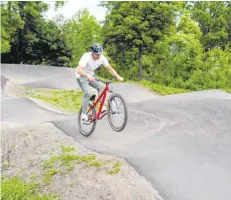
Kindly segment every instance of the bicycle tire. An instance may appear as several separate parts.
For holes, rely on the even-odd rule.
[[[87,137],[91,135],[94,131],[96,127],[96,112],[95,108],[92,108],[93,119],[89,125],[92,125],[92,128],[87,132],[84,131],[82,126],[81,122],[83,123],[81,120],[82,107],[81,107],[78,114],[78,125],[79,131],[83,136]],[[89,104],[89,108],[91,105],[92,104]],[[88,125],[86,124],[85,124],[86,126]]]
[[[111,127],[114,131],[118,132],[122,131],[125,127],[127,123],[128,117],[128,111],[126,103],[124,99],[120,94],[114,93],[110,96],[108,104],[108,114],[107,112],[108,121]],[[112,108],[111,104],[113,100],[114,99],[117,98],[119,98],[121,101],[123,105],[124,109],[124,116],[125,114],[123,122],[121,125],[122,126],[117,127],[113,124],[112,117],[113,111],[112,113]]]

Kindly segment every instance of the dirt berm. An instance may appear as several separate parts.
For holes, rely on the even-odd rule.
[[[40,191],[45,194],[49,193],[58,195],[60,199],[67,200],[153,200],[157,200],[162,199],[147,180],[139,175],[126,161],[110,156],[99,154],[84,147],[72,138],[63,133],[53,125],[49,123],[44,123],[36,125],[26,125],[16,126],[2,123],[2,136],[1,140],[2,160],[2,177],[8,177],[17,176],[27,182],[32,181],[40,182]],[[56,162],[54,168],[57,172],[51,177],[49,182],[46,173],[50,168],[44,168],[44,163],[52,160],[52,158],[59,156],[61,160],[63,155],[77,155],[80,157],[92,156],[96,158],[90,163],[78,160],[72,160],[70,164],[66,167],[61,165]],[[70,149],[70,152],[65,152],[65,149]],[[69,171],[68,166],[74,168]]]

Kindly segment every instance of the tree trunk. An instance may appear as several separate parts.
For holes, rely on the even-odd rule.
[[[142,50],[143,49],[139,48],[138,60],[139,66],[139,72],[138,77],[141,81],[142,75]]]

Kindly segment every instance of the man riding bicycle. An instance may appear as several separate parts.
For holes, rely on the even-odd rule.
[[[95,73],[94,75],[94,70],[98,68],[102,65],[118,80],[116,81],[121,81],[124,79],[118,75],[118,74],[112,67],[109,63],[107,58],[103,55],[104,51],[102,45],[98,43],[93,43],[91,47],[91,52],[87,52],[83,54],[76,69],[76,77],[77,83],[84,94],[83,100],[82,109],[83,114],[81,115],[81,119],[87,121],[88,119],[87,114],[86,114],[88,109],[89,101],[91,95],[89,90],[91,86],[92,87],[96,89],[97,89],[98,93],[101,93],[104,88],[100,82],[95,80],[96,78]],[[106,109],[107,108],[103,107],[102,111],[105,111]]]

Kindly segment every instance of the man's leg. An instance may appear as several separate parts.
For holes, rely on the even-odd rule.
[[[99,81],[94,81],[96,82],[89,82],[89,85],[94,88],[98,91],[98,97],[104,89],[105,85],[104,87],[104,84]],[[102,111],[103,113],[106,109],[106,108],[104,105]],[[100,102],[101,104],[101,99]],[[106,101],[105,103],[107,103]]]
[[[89,82],[89,85],[94,88],[98,91],[98,95],[100,95],[100,94],[103,90],[104,89],[104,85],[99,81],[95,81],[93,82]]]
[[[89,83],[88,79],[84,77],[81,77],[75,80],[77,80],[77,83],[82,91],[83,91],[84,95],[83,100],[82,109],[83,113],[87,113],[89,103],[90,95],[91,97],[89,89]]]

